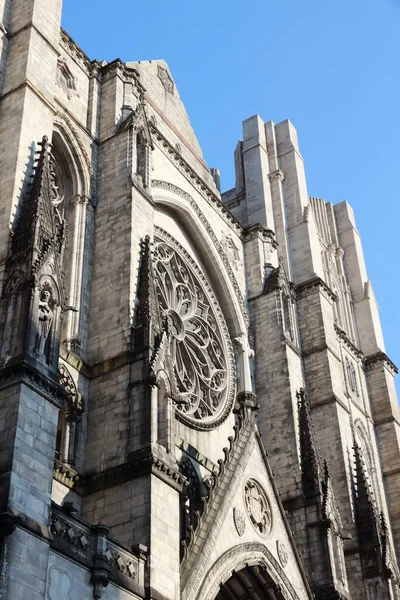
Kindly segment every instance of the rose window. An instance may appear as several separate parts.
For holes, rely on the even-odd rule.
[[[230,342],[224,320],[215,298],[203,274],[183,248],[168,236],[168,241],[156,239],[153,247],[154,268],[157,293],[163,320],[170,339],[170,352],[174,370],[176,389],[174,398],[179,416],[191,424],[214,425],[225,417],[231,406],[233,396],[231,372],[232,366]]]

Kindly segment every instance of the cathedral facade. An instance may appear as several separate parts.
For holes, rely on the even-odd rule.
[[[366,271],[360,238],[351,206],[308,197],[304,167],[295,128],[288,120],[278,124],[254,116],[243,121],[243,137],[235,149],[236,187],[220,194],[218,170],[208,168],[167,64],[163,61],[102,63],[89,59],[60,26],[62,0],[4,0],[0,2],[0,592],[1,600],[179,600],[329,600],[400,600],[400,416],[393,379],[397,370],[385,352],[375,296]]]

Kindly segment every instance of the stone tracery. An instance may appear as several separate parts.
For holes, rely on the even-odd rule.
[[[161,239],[156,239],[153,252],[157,293],[166,327],[171,341],[171,355],[177,388],[178,411],[191,421],[213,420],[221,415],[230,394],[230,358],[227,351],[229,340],[227,335],[220,323],[222,316],[216,314],[216,301],[204,277],[198,269],[192,268],[182,248],[178,251],[171,243]]]

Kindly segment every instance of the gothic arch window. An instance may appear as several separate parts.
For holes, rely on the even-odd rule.
[[[177,413],[180,419],[192,426],[207,428],[214,426],[226,418],[232,405],[234,389],[232,378],[233,364],[233,355],[231,343],[221,309],[204,274],[183,247],[165,232],[157,228],[153,249],[153,256],[156,291],[165,329],[168,333],[173,369],[171,384],[173,397],[177,405]]]
[[[346,373],[348,385],[351,391],[359,397],[359,389],[358,378],[356,370],[353,362],[347,356],[345,360],[346,366]]]
[[[65,278],[65,286],[68,305],[75,309],[65,313],[62,327],[61,342],[68,348],[79,355],[82,344],[80,323],[82,316],[82,306],[85,298],[83,283],[84,278],[86,233],[88,214],[91,205],[89,200],[90,182],[90,173],[81,146],[81,142],[76,138],[77,134],[72,132],[66,123],[59,119],[53,132],[52,150],[54,178],[55,206],[59,218],[65,218],[68,225],[68,243],[64,260]]]

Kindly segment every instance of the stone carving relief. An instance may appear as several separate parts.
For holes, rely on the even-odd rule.
[[[220,417],[224,418],[233,398],[231,381],[232,353],[230,341],[221,311],[205,277],[183,248],[168,236],[169,240],[156,237],[154,244],[153,253],[156,288],[165,328],[170,339],[170,351],[176,383],[176,390],[174,399],[178,406],[177,412],[192,424],[203,421],[214,422]]]
[[[174,83],[167,69],[163,68],[162,66],[158,65],[158,76],[161,81],[162,84],[166,91],[171,94],[174,94]]]
[[[277,546],[277,550],[278,556],[282,566],[285,567],[287,566],[289,556],[287,547],[281,541],[277,540],[276,544]]]
[[[237,532],[240,537],[245,533],[246,527],[246,518],[244,512],[239,509],[235,507],[233,509],[233,516],[234,522]]]
[[[242,265],[240,258],[239,251],[231,235],[227,234],[228,235],[224,235],[221,241],[221,244],[228,258],[230,263],[237,272]]]
[[[53,319],[53,311],[50,306],[51,300],[52,300],[50,291],[46,289],[41,291],[38,306],[38,314],[37,335],[35,349],[38,354],[45,355],[45,346],[50,332]]]
[[[272,515],[268,499],[264,490],[258,482],[252,478],[246,481],[244,493],[246,509],[251,522],[256,531],[261,535],[265,537],[270,533],[272,526]]]
[[[70,596],[71,586],[71,581],[69,576],[67,572],[62,570],[55,566],[52,566],[49,571],[48,576],[48,589],[47,596],[49,600],[71,600],[71,594]]]

